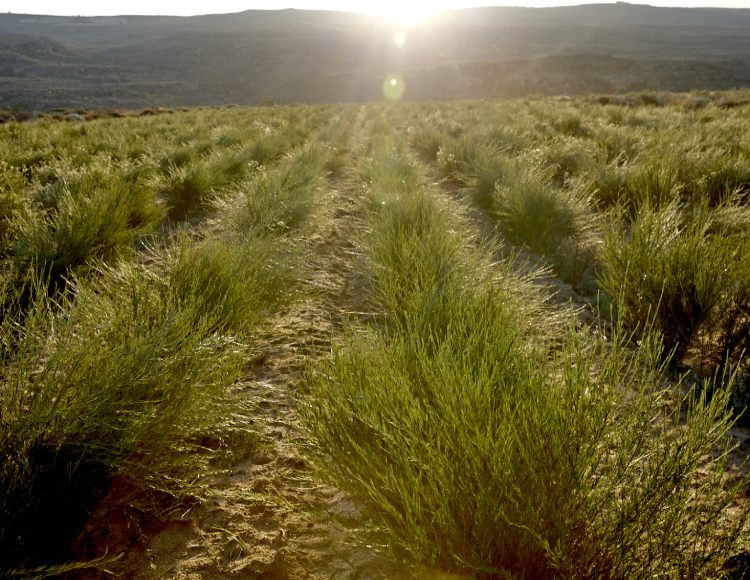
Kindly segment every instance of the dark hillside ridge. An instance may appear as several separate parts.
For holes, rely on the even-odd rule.
[[[382,99],[381,87],[386,74],[399,73],[407,80],[406,99],[488,98],[532,94],[563,94],[649,90],[723,89],[750,86],[750,9],[705,9],[663,8],[621,3],[540,9],[496,7],[451,11],[407,32],[406,46],[400,50],[392,44],[393,27],[359,14],[304,10],[258,11],[189,17],[153,16],[67,17],[0,14],[0,109],[96,108],[254,104],[270,100],[281,103],[374,101]]]
[[[704,26],[734,28],[745,28],[750,26],[750,10],[743,9],[693,8],[669,8],[619,2],[614,4],[585,4],[574,6],[546,8],[490,7],[459,11],[457,16],[466,22],[473,22],[477,24],[497,22],[500,18],[511,25],[564,26],[603,26],[610,27],[633,26],[676,26],[697,27]]]

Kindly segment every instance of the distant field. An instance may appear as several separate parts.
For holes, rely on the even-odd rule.
[[[110,118],[63,115],[0,125],[0,349],[0,577],[188,577],[361,577],[365,572],[390,578],[456,577],[742,577],[750,560],[746,409],[750,386],[750,92],[704,94],[642,93],[619,97],[206,109]]]

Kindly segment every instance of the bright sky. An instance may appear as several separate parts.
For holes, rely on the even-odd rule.
[[[249,9],[279,9],[286,8],[319,9],[365,12],[398,18],[399,14],[408,15],[415,19],[446,8],[462,8],[489,5],[519,5],[535,7],[611,2],[615,0],[485,0],[440,0],[436,1],[380,0],[369,0],[358,2],[342,0],[133,0],[118,0],[103,2],[99,0],[0,0],[0,12],[61,15],[108,15],[141,14],[187,15],[240,12]],[[635,0],[631,2],[663,6],[750,8],[750,0],[704,0],[646,1]]]

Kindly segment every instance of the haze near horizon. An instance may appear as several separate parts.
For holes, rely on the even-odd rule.
[[[612,4],[617,0],[600,0],[588,2],[584,0],[506,0],[483,2],[479,0],[442,0],[435,2],[400,2],[396,0],[380,1],[348,2],[344,0],[217,0],[209,3],[202,0],[121,0],[107,3],[104,7],[99,0],[73,0],[62,4],[56,0],[9,0],[0,5],[1,12],[64,16],[160,15],[186,16],[240,12],[252,9],[273,10],[291,8],[310,10],[327,10],[368,13],[397,20],[416,20],[444,10],[489,6],[521,6],[538,8],[587,4]],[[671,2],[655,0],[650,2],[631,2],[637,4],[666,7],[715,8],[750,8],[750,0],[682,0]]]

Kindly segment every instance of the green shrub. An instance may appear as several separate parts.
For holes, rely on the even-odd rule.
[[[273,232],[284,231],[298,227],[309,215],[313,209],[315,197],[318,189],[323,185],[325,174],[324,168],[332,151],[324,146],[306,146],[280,162],[278,166],[261,169],[237,187],[233,195],[217,202],[216,206],[221,209],[234,230],[244,235],[254,232]]]
[[[497,185],[510,177],[513,174],[518,171],[518,163],[509,160],[496,153],[495,155],[483,155],[472,164],[471,169],[466,172],[466,183],[469,187],[474,201],[482,208],[491,212],[495,203],[495,193]]]
[[[351,108],[331,117],[329,121],[319,132],[316,139],[327,150],[326,161],[324,166],[327,173],[337,177],[343,175],[349,159],[343,152],[347,150],[349,140],[353,126],[355,109]]]
[[[486,143],[475,134],[468,134],[457,138],[445,140],[437,153],[437,164],[444,177],[462,181],[466,175],[470,175],[475,168],[492,167],[489,161],[503,157],[500,149]]]
[[[280,132],[266,132],[253,141],[248,150],[248,155],[249,159],[261,165],[266,165],[277,160],[290,150],[295,144],[289,140],[288,136]]]
[[[495,187],[491,212],[502,225],[505,233],[514,242],[524,244],[537,253],[548,255],[555,253],[564,239],[581,237],[586,226],[588,210],[588,201],[574,192],[553,187],[538,170],[525,170],[520,166],[516,173],[509,175]]]
[[[164,173],[168,173],[171,169],[185,167],[195,162],[198,157],[197,153],[192,148],[185,146],[180,146],[164,155],[159,160],[159,168]]]
[[[4,567],[41,558],[45,563],[66,557],[66,550],[91,505],[105,489],[108,478],[125,467],[131,454],[139,452],[141,466],[152,453],[156,456],[182,435],[215,419],[216,402],[244,364],[241,347],[235,342],[209,332],[217,323],[198,301],[180,300],[165,283],[147,271],[126,266],[106,271],[88,283],[78,282],[71,293],[60,298],[54,311],[42,292],[25,317],[20,337],[12,324],[3,324],[2,397],[0,401],[0,448],[4,449],[0,470],[0,560]],[[46,550],[40,550],[42,533]]]
[[[493,274],[487,259],[470,253],[451,230],[447,218],[422,192],[393,196],[373,218],[364,241],[371,277],[373,303],[383,309],[388,323],[369,328],[353,324],[332,355],[311,374],[301,408],[305,423],[320,445],[319,466],[339,485],[367,501],[374,517],[409,556],[433,568],[480,577],[521,577],[534,578],[648,575],[717,574],[737,545],[736,532],[744,526],[744,511],[728,524],[722,520],[741,487],[725,488],[722,476],[726,455],[711,459],[710,452],[724,444],[730,420],[722,413],[728,390],[719,388],[713,401],[687,399],[688,423],[677,428],[683,407],[666,407],[659,364],[660,344],[646,336],[637,352],[626,353],[619,332],[609,342],[572,331],[551,355],[538,321],[554,336],[561,336],[553,317],[506,262]]]
[[[219,190],[239,180],[250,170],[249,157],[239,152],[228,155],[220,155],[207,159],[196,159],[183,165],[172,165],[161,181],[159,188],[161,192],[166,198],[169,209],[169,217],[174,220],[183,220],[190,217],[200,210],[208,206]]]
[[[717,356],[721,364],[727,360],[742,363],[750,370],[750,237],[747,233],[750,229],[746,229],[744,234],[737,236],[728,236],[724,242],[724,254],[727,260],[722,301],[712,320],[718,330],[717,335],[710,337],[718,343]]]
[[[116,175],[105,179],[93,173],[71,184],[62,184],[54,200],[54,207],[45,213],[30,212],[18,218],[16,225],[19,233],[14,255],[19,262],[30,263],[60,275],[72,268],[84,265],[93,260],[112,260],[131,250],[135,241],[151,233],[160,221],[162,213],[151,192],[140,180]]]
[[[629,167],[625,181],[625,197],[620,199],[620,204],[626,206],[632,215],[636,215],[643,207],[648,205],[653,208],[659,208],[667,205],[678,198],[681,188],[677,169],[669,162],[647,163],[637,163]]]
[[[210,238],[199,243],[184,244],[174,258],[169,275],[169,285],[180,299],[196,306],[201,315],[214,321],[215,329],[242,333],[275,308],[289,300],[297,274],[295,267],[280,248],[278,242],[266,239],[249,237],[227,241],[220,239]]]
[[[579,182],[585,184],[580,188],[590,192],[594,200],[596,200],[598,206],[605,210],[616,206],[621,203],[628,204],[625,201],[628,195],[628,167],[615,164],[608,164],[590,168],[586,175],[579,177]]]
[[[14,168],[0,162],[0,256],[7,254],[14,244],[16,237],[16,225],[21,216],[28,211],[28,198],[27,187],[22,174]]]
[[[365,254],[368,272],[373,281],[371,301],[388,313],[411,312],[420,301],[429,300],[430,294],[437,293],[448,277],[455,275],[450,266],[456,259],[456,254],[461,252],[461,247],[450,228],[446,216],[438,210],[433,201],[422,192],[413,192],[400,198],[393,199],[386,203],[374,219],[374,233],[370,235]]]
[[[529,133],[528,129],[521,120],[515,119],[510,122],[502,119],[488,124],[482,128],[482,134],[488,145],[499,149],[507,154],[518,154],[533,147],[533,143],[535,135]]]
[[[573,137],[587,137],[590,132],[584,121],[579,114],[571,112],[561,114],[557,115],[553,123],[553,127],[562,134]]]
[[[430,301],[430,307],[446,308],[440,315],[447,324],[438,330],[417,313],[389,334],[354,329],[310,382],[310,400],[304,408],[306,422],[325,451],[321,466],[340,485],[366,499],[380,522],[412,557],[433,567],[479,577],[625,577],[642,573],[716,575],[738,544],[735,534],[744,526],[744,515],[728,524],[722,520],[740,489],[726,490],[721,478],[726,458],[705,459],[718,446],[721,450],[729,424],[722,412],[726,390],[711,402],[690,401],[688,422],[682,430],[673,426],[681,410],[663,413],[663,393],[651,381],[657,380],[649,360],[631,361],[625,379],[625,352],[603,344],[586,346],[571,336],[564,350],[552,362],[525,344],[518,314],[502,298],[481,292],[472,298],[463,294]],[[592,356],[596,353],[598,379],[593,379]]]
[[[717,317],[742,317],[741,310],[731,306],[734,299],[745,293],[746,283],[742,282],[747,262],[742,253],[747,247],[747,242],[737,243],[737,239],[718,234],[709,235],[711,216],[701,212],[690,214],[686,213],[674,202],[660,209],[643,206],[627,233],[617,219],[612,219],[605,235],[599,258],[601,264],[600,287],[622,308],[619,312],[630,328],[643,330],[651,320],[662,335],[667,351],[674,351],[676,360],[681,357],[701,330],[710,335],[717,331]]]
[[[750,194],[750,161],[732,155],[725,151],[719,150],[712,151],[694,151],[684,159],[681,168],[681,177],[683,181],[686,195],[698,204],[707,202],[712,206],[718,206],[731,199],[733,195],[740,195],[746,197]]]
[[[608,125],[605,125],[598,128],[593,138],[597,146],[597,151],[606,158],[607,163],[615,163],[619,164],[632,162],[642,150],[646,140],[644,131]],[[611,108],[617,117],[623,115],[623,108]]]
[[[425,124],[414,130],[410,133],[411,143],[415,150],[425,157],[429,161],[437,161],[438,153],[443,143],[444,139],[443,133],[436,127]]]
[[[226,390],[246,365],[246,346],[236,337],[248,336],[254,325],[291,299],[298,271],[288,252],[276,241],[259,238],[225,240],[209,238],[199,242],[185,242],[166,256],[154,250],[142,266],[99,267],[98,276],[73,281],[53,306],[43,289],[32,293],[32,304],[22,308],[18,288],[7,275],[0,286],[4,307],[0,330],[3,366],[0,370],[0,447],[4,452],[0,469],[0,562],[4,566],[65,561],[67,550],[91,506],[105,490],[114,473],[132,477],[138,486],[158,485],[160,491],[178,493],[197,474],[185,472],[187,460],[164,452],[175,447],[191,450],[190,438],[227,424]],[[40,550],[40,537],[51,533],[56,537]]]
[[[325,126],[319,132],[316,139],[320,142],[326,143],[334,147],[343,147],[351,134],[353,124],[355,117],[356,109],[353,107],[347,109],[343,109],[332,115]]]
[[[235,183],[245,177],[248,172],[254,171],[258,163],[246,149],[240,148],[234,148],[229,150],[225,150],[220,153],[215,155],[210,159],[209,170],[215,177],[216,183],[215,187],[226,187],[227,185]]]
[[[421,178],[421,174],[413,163],[403,143],[397,143],[394,138],[388,136],[381,139],[378,143],[373,145],[372,154],[363,160],[358,167],[358,172],[365,184],[371,185],[368,189],[369,199],[372,205],[376,206],[393,194],[401,194],[412,191]]]
[[[586,143],[579,140],[568,139],[555,141],[547,145],[527,152],[533,160],[534,165],[538,166],[557,187],[568,186],[576,176],[589,170],[592,166],[597,166],[595,161],[586,147]]]

